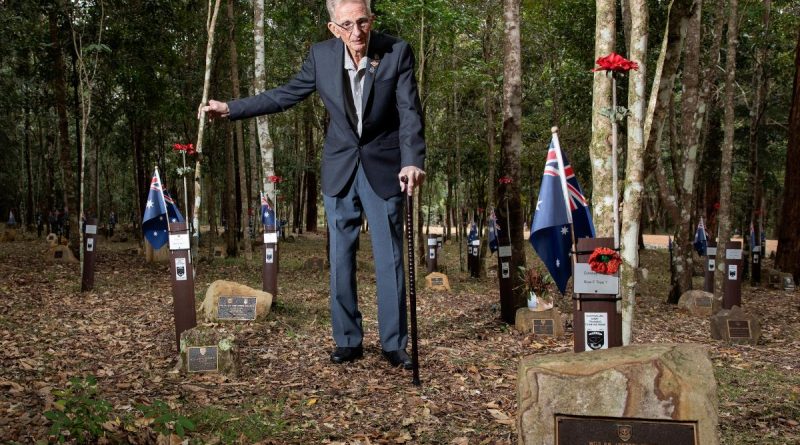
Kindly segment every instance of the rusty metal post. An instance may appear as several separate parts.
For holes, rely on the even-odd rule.
[[[97,218],[88,218],[84,227],[84,247],[83,264],[81,282],[81,292],[89,291],[93,290],[96,259],[97,239]]]
[[[189,231],[185,222],[169,224],[169,237],[170,263],[174,316],[176,335],[176,344],[178,352],[180,352],[180,341],[181,333],[192,328],[197,325],[196,316],[194,282],[194,269],[191,254],[191,244]]]
[[[273,302],[276,300],[278,291],[278,283],[277,278],[279,262],[278,247],[278,233],[274,226],[266,226],[263,236],[263,260],[262,277],[262,290],[269,293],[273,296]]]
[[[742,243],[739,241],[730,241],[725,244],[726,251],[725,258],[725,280],[723,284],[723,309],[730,309],[734,306],[741,306],[741,293],[742,271],[743,262],[742,255]]]
[[[716,260],[717,246],[716,242],[712,241],[708,241],[707,248],[707,258],[704,277],[704,291],[707,292],[714,293],[714,275],[716,267]]]

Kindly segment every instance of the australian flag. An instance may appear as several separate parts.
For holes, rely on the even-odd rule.
[[[697,227],[693,244],[694,248],[700,256],[706,256],[707,252],[708,243],[707,239],[707,235],[702,217],[699,222]]]
[[[261,197],[261,217],[262,225],[266,227],[268,226],[275,227],[276,223],[274,210],[270,204],[268,199],[262,192]]]
[[[473,219],[470,226],[470,230],[467,237],[467,242],[471,247],[473,241],[478,239],[478,235],[477,228],[475,221]]]
[[[153,175],[144,213],[142,225],[143,233],[146,239],[155,250],[160,249],[168,240],[167,211],[165,199],[163,195],[163,190],[157,169]]]
[[[572,244],[571,223],[574,228],[576,238],[594,237],[595,233],[587,201],[582,192],[566,155],[561,151],[556,134],[554,135],[549,147],[542,181],[531,228],[531,234],[529,241],[547,268],[562,294],[566,291],[566,283],[572,274],[570,252]],[[564,193],[559,165],[559,153],[563,163],[567,192]]]
[[[496,213],[493,208],[490,214],[488,227],[489,231],[488,241],[490,250],[493,253],[497,251],[499,245],[498,238],[500,227],[497,223]]]

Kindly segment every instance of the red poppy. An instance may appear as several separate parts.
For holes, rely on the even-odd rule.
[[[630,71],[631,69],[638,70],[638,64],[623,57],[613,52],[608,55],[597,59],[596,64],[600,67],[592,69],[593,72],[601,71],[624,72]]]
[[[715,210],[719,210],[720,208],[720,203],[718,202],[714,204],[714,208]]]
[[[283,181],[283,180],[280,176],[274,175],[268,177],[269,181],[273,183],[278,183]]]
[[[499,178],[498,182],[502,184],[509,184],[513,182],[512,178],[511,178],[507,176],[502,176],[504,177]]]
[[[612,275],[617,272],[622,261],[618,253],[613,249],[602,247],[600,247],[595,249],[589,258],[590,269],[595,272],[608,275]]]
[[[187,153],[188,155],[192,155],[196,154],[196,152],[193,144],[180,144],[177,143],[173,144],[173,150],[176,151],[183,151]]]

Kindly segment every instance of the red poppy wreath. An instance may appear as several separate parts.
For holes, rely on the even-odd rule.
[[[621,263],[621,259],[618,253],[612,249],[603,247],[600,247],[595,249],[589,258],[589,262],[591,270],[598,273],[609,275],[615,274],[618,270]]]

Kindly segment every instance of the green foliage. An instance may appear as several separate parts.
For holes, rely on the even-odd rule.
[[[164,435],[168,435],[173,432],[183,439],[187,431],[194,431],[196,427],[194,422],[188,418],[176,412],[166,403],[160,400],[156,400],[152,405],[147,405],[141,404],[136,407],[145,417],[153,419],[154,430]]]
[[[108,420],[112,407],[107,401],[97,397],[97,382],[94,376],[86,377],[72,377],[65,389],[53,392],[59,399],[54,403],[55,409],[45,412],[44,416],[51,421],[50,434],[56,435],[58,442],[62,443],[69,439],[73,438],[79,443],[91,443],[104,434],[102,424]]]

